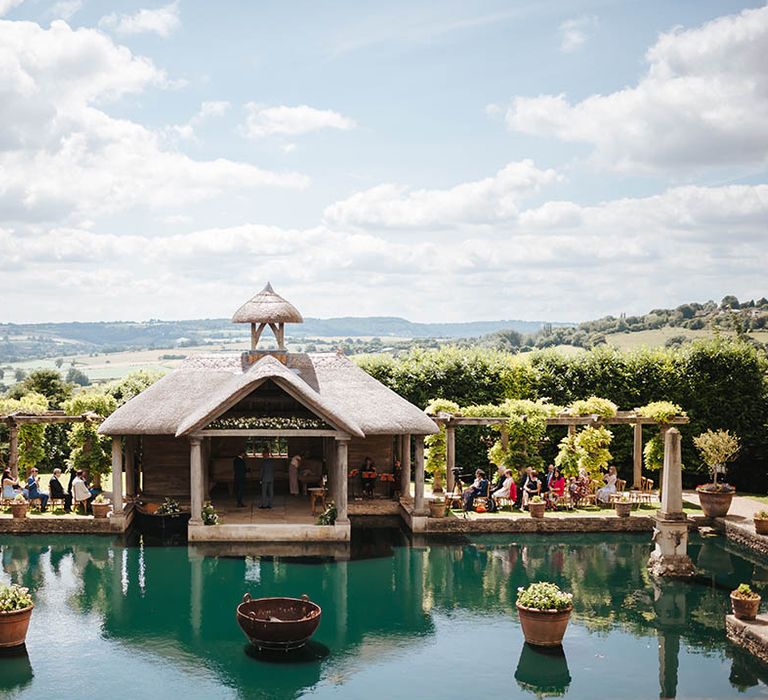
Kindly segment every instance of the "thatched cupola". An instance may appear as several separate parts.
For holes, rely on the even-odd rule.
[[[276,293],[269,282],[264,288],[236,311],[232,319],[233,323],[251,323],[251,354],[256,352],[259,340],[264,330],[268,325],[276,337],[278,348],[278,353],[282,354],[286,353],[284,334],[285,323],[303,323],[303,318],[297,309],[289,302]]]

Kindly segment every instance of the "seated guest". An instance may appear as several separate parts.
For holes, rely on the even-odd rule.
[[[64,506],[65,512],[69,512],[71,509],[72,498],[71,493],[66,492],[60,480],[61,474],[61,469],[55,468],[49,483],[50,498],[55,499],[60,499],[64,501]]]
[[[541,491],[541,483],[535,470],[531,470],[530,476],[529,476],[524,487],[523,503],[523,507],[527,507],[529,500],[537,495],[540,495]]]
[[[608,472],[604,477],[606,485],[597,490],[596,495],[596,500],[603,504],[609,504],[611,495],[616,493],[617,470],[615,466],[610,466]]]
[[[26,498],[28,498],[28,492],[26,489],[22,489],[17,479],[13,479],[10,469],[5,469],[3,473],[2,482],[2,498],[7,499],[13,499],[20,493]]]
[[[27,480],[27,488],[30,500],[39,498],[41,502],[41,511],[45,511],[48,503],[49,497],[48,493],[40,491],[39,484],[40,477],[37,468],[33,467],[30,471],[30,475]]]
[[[543,475],[541,479],[542,486],[541,491],[542,494],[548,493],[551,487],[551,483],[554,478],[554,473],[555,469],[553,464],[549,464],[546,471]]]
[[[517,496],[517,489],[514,480],[512,469],[506,469],[504,473],[505,477],[501,487],[492,492],[492,498],[503,498],[515,501]]]
[[[548,494],[548,502],[553,508],[556,507],[558,501],[563,498],[565,491],[566,484],[564,478],[561,474],[559,469],[555,468],[550,483]]]
[[[93,497],[86,483],[83,470],[77,470],[72,483],[72,501],[76,509],[79,504],[83,505],[84,512],[87,512],[90,499]]]
[[[464,490],[463,494],[464,510],[469,511],[473,510],[475,497],[486,496],[488,492],[488,481],[483,470],[478,469],[475,473],[476,478],[471,486]]]
[[[372,459],[370,457],[366,457],[363,465],[361,469],[361,476],[363,487],[363,496],[369,498],[373,498],[376,479],[376,469]],[[365,476],[366,472],[369,476]],[[370,476],[371,473],[374,476]]]
[[[526,484],[530,478],[533,469],[529,467],[520,472],[520,478],[517,484],[517,496],[515,502],[515,507],[520,510],[522,510]]]

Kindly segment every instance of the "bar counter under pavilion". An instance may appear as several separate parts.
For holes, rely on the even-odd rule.
[[[176,499],[190,508],[189,541],[276,542],[349,541],[351,532],[349,517],[349,473],[370,457],[380,473],[392,473],[395,459],[401,460],[400,484],[394,485],[404,496],[394,505],[413,529],[422,529],[427,513],[424,495],[424,436],[438,432],[438,426],[425,413],[363,371],[341,353],[290,353],[285,346],[285,323],[303,323],[301,313],[268,285],[236,311],[232,321],[251,324],[251,349],[243,352],[191,356],[178,368],[123,405],[103,422],[98,432],[112,437],[112,474],[125,473],[127,505],[138,497],[151,500]],[[257,508],[257,488],[264,445],[277,455],[274,508],[267,510]],[[324,488],[338,510],[335,525],[318,525],[306,492],[312,488]],[[234,457],[245,452],[249,478],[246,508],[237,508],[232,494]],[[302,459],[299,475],[303,493],[295,497],[287,493],[287,462],[297,453]],[[205,501],[210,501],[222,518],[216,526],[204,526],[201,515]],[[275,335],[277,349],[258,349],[266,328]],[[121,479],[114,479],[113,503],[122,507]],[[414,492],[411,496],[411,463],[414,467]]]

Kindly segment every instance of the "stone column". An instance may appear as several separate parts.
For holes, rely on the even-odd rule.
[[[415,515],[426,515],[426,511],[424,499],[424,435],[417,435],[415,438],[414,453],[415,457],[414,462],[414,481],[415,485],[414,508]]]
[[[122,438],[114,435],[112,438],[112,491],[113,517],[122,515],[123,509],[123,493],[122,480],[123,472],[122,449]]]
[[[694,571],[693,563],[687,554],[687,546],[688,528],[687,517],[682,510],[682,488],[680,434],[677,429],[671,428],[665,434],[664,443],[663,487],[661,497],[661,508],[656,515],[656,523],[653,536],[655,547],[648,564],[651,573],[658,576],[690,576]]]
[[[126,496],[135,496],[135,467],[134,463],[135,455],[135,437],[130,436],[125,439],[125,490]]]
[[[19,429],[17,425],[11,425],[9,428],[9,468],[14,479],[18,478],[18,468],[19,453],[18,432]]]
[[[641,487],[643,456],[643,443],[642,424],[639,422],[634,424],[633,466],[633,488],[639,490]]]
[[[346,524],[349,522],[348,513],[348,483],[347,479],[348,471],[348,448],[349,440],[336,438],[336,457],[337,497],[336,505],[337,513],[336,523],[340,524]]]
[[[451,426],[446,426],[446,478],[447,490],[449,493],[453,492],[455,486],[453,469],[455,468],[455,427]]]
[[[401,496],[410,497],[411,463],[411,434],[404,434],[402,437],[402,452],[403,456],[401,466],[402,475],[401,490]]]
[[[202,525],[201,513],[203,504],[203,485],[202,462],[202,442],[200,438],[192,437],[190,440],[190,469],[191,499],[191,517],[189,523],[192,525]]]

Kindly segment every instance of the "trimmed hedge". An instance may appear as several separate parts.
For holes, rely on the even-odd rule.
[[[739,435],[743,446],[738,460],[729,468],[728,480],[742,490],[767,491],[766,464],[768,457],[768,359],[765,353],[742,341],[718,338],[673,349],[624,352],[604,346],[571,357],[549,350],[514,356],[493,350],[446,348],[435,350],[416,350],[398,359],[387,356],[365,356],[358,361],[363,369],[415,404],[424,407],[434,398],[448,399],[462,406],[484,403],[500,403],[507,398],[547,399],[562,406],[594,395],[611,400],[624,410],[664,399],[679,404],[690,416],[690,424],[680,428],[683,435],[683,462],[687,471],[699,471],[705,468],[693,446],[692,437],[708,429],[727,429]],[[466,472],[487,464],[488,430],[463,428],[457,432],[457,462]],[[612,426],[615,437],[610,449],[623,476],[630,476],[632,467],[632,429],[628,426]],[[541,453],[547,462],[553,461],[563,431],[551,427]],[[646,427],[643,438],[648,441],[655,431]],[[702,482],[706,477],[701,473],[688,482]]]

